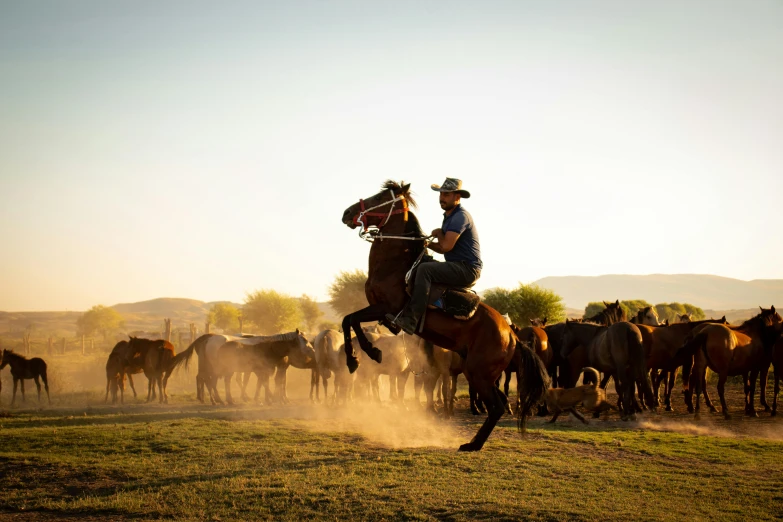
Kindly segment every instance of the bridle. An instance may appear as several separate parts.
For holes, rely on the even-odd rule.
[[[395,196],[394,191],[389,189],[391,199],[369,208],[365,209],[365,204],[363,199],[359,199],[360,211],[353,219],[354,224],[361,225],[361,229],[360,233],[367,232],[370,226],[365,219],[368,217],[380,217],[385,218],[379,225],[375,226],[378,230],[382,229],[388,222],[392,215],[404,214],[404,219],[407,223],[408,217],[408,208],[407,201],[404,195]],[[375,212],[371,211],[382,207],[390,205],[389,213]],[[402,208],[394,210],[398,201],[402,201]]]
[[[402,214],[406,223],[408,220],[408,204],[407,200],[403,194],[395,196],[393,189],[389,189],[391,199],[369,208],[365,208],[365,204],[363,199],[359,199],[360,211],[357,215],[353,217],[353,223],[360,227],[359,236],[368,242],[372,242],[376,239],[395,239],[417,241],[429,241],[430,237],[415,237],[383,235],[381,231],[383,227],[387,224],[392,216]],[[367,222],[367,217],[379,217],[384,219],[377,225],[369,225]],[[372,212],[372,211],[386,206],[389,205],[389,212]],[[401,208],[395,208],[398,201],[401,202]]]

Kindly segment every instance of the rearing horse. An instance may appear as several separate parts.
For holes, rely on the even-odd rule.
[[[389,179],[377,194],[353,204],[344,211],[342,222],[353,230],[361,226],[362,238],[373,238],[369,256],[369,268],[365,291],[369,306],[346,316],[342,324],[345,342],[346,362],[350,371],[354,372],[359,364],[352,347],[350,331],[352,327],[361,347],[369,357],[380,363],[383,354],[369,342],[361,328],[361,322],[385,321],[386,314],[398,314],[407,303],[406,275],[423,252],[427,240],[409,206],[416,206],[409,192],[410,184],[399,184]],[[470,442],[460,446],[460,451],[477,451],[481,449],[505,410],[507,397],[495,386],[495,382],[514,357],[518,358],[520,371],[516,377],[520,403],[518,425],[523,432],[528,411],[540,400],[549,384],[549,379],[542,362],[529,348],[521,344],[499,312],[481,302],[473,317],[465,321],[458,320],[438,310],[427,310],[419,336],[437,345],[458,353],[464,360],[464,373],[469,383],[478,394],[488,409],[488,417]]]

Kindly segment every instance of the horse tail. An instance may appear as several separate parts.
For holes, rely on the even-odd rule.
[[[517,422],[520,433],[524,433],[526,429],[526,419],[533,406],[541,400],[552,382],[542,360],[533,350],[529,343],[523,343],[512,336],[512,340],[516,340],[515,350],[518,366],[517,376],[518,400],[518,417]]]
[[[627,334],[629,361],[633,375],[633,379],[642,390],[644,401],[649,408],[653,409],[657,407],[654,397],[649,373],[647,370],[645,353],[641,335],[635,327],[632,328],[628,327]]]
[[[694,336],[691,332],[685,339],[682,347],[678,349],[675,355],[675,358],[686,357],[693,357],[699,349],[704,349],[706,346],[706,335],[704,332],[700,332]],[[704,354],[709,359],[705,349]]]
[[[329,367],[329,359],[328,355],[334,351],[333,342],[331,335],[325,334],[316,348],[320,353],[320,357],[317,358],[323,363],[318,367],[320,377],[326,381],[332,377],[332,373]]]
[[[204,334],[191,343],[188,348],[175,356],[170,360],[167,371],[169,373],[173,372],[176,368],[184,363],[184,368],[187,370],[189,362],[195,351],[197,346],[203,343],[203,339],[211,337],[212,334]]]

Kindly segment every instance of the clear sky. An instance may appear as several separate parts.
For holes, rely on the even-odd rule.
[[[465,202],[479,228],[485,268],[477,288],[506,287],[552,275],[707,273],[743,279],[783,278],[783,102],[783,3],[776,1],[630,1],[390,2],[0,1],[0,17],[0,310],[71,310],[162,297],[242,301],[247,291],[266,288],[325,299],[331,278],[342,269],[366,268],[368,245],[339,221],[346,206],[374,193],[386,177],[413,182],[425,231],[440,226],[441,212],[429,184],[460,177],[474,196]]]

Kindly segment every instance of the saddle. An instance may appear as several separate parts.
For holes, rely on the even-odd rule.
[[[455,287],[443,284],[432,284],[427,302],[428,304],[428,309],[437,309],[459,320],[469,320],[475,313],[482,299],[470,288],[474,285],[467,287]],[[411,273],[406,286],[406,290],[409,296],[412,295],[413,285],[413,281],[415,281],[415,269],[418,269],[418,264]],[[431,256],[425,256],[430,259],[422,259],[422,262],[434,261]]]
[[[455,318],[461,320],[469,320],[475,313],[482,299],[469,288],[459,288],[438,284],[433,284],[430,291],[428,299],[428,309],[438,309]]]

